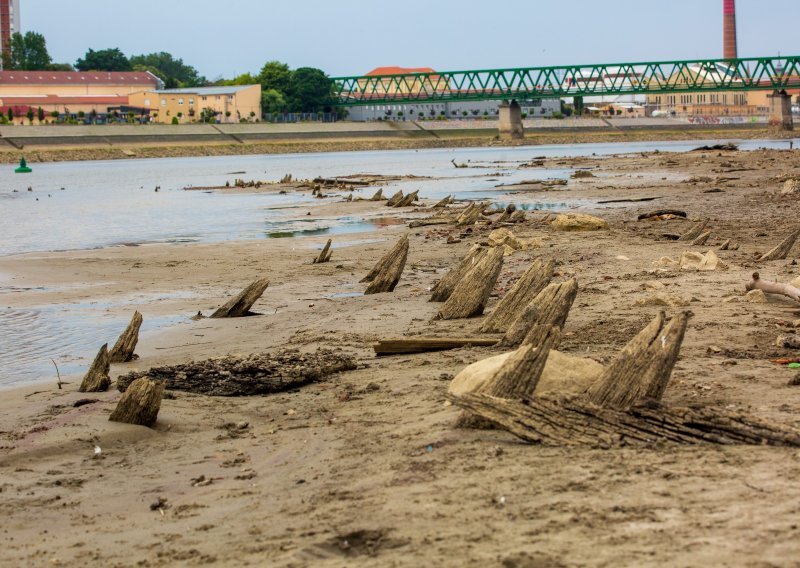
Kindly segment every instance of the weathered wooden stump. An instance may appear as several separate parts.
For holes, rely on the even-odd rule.
[[[412,206],[414,202],[418,200],[419,190],[410,193],[403,197],[394,207],[398,208],[403,207]]]
[[[373,281],[379,273],[384,272],[393,259],[399,256],[404,248],[408,249],[408,235],[403,235],[387,253],[382,257],[365,277],[360,281],[361,283]]]
[[[711,234],[711,232],[710,231],[702,233],[690,243],[694,246],[700,246],[705,244],[709,238]]]
[[[437,319],[449,320],[475,317],[481,315],[485,308],[503,265],[504,251],[502,247],[497,247],[489,250],[485,255],[461,280],[456,286],[452,293],[437,314]]]
[[[265,278],[253,282],[249,285],[236,296],[215,311],[210,317],[213,318],[228,318],[241,317],[251,315],[250,309],[254,304],[263,294],[269,284],[269,280]]]
[[[689,242],[693,241],[703,233],[710,220],[706,219],[697,223],[688,231],[682,235],[677,239],[678,241]]]
[[[481,203],[472,203],[457,217],[456,226],[469,226],[474,225],[477,220],[480,219],[486,206],[482,201]]]
[[[403,199],[404,195],[402,191],[403,190],[400,190],[387,200],[386,206],[390,207],[394,207],[396,205]]]
[[[105,391],[109,388],[111,381],[109,376],[110,364],[109,354],[107,348],[107,344],[104,344],[100,349],[83,380],[79,388],[79,392],[96,392]]]
[[[135,355],[135,348],[138,342],[139,331],[143,321],[142,315],[136,310],[130,322],[124,333],[118,339],[114,346],[109,353],[109,359],[111,363],[121,363],[128,362],[134,359]]]
[[[318,256],[314,259],[313,263],[316,264],[329,262],[332,254],[332,250],[331,247],[332,243],[332,239],[328,239],[326,244]]]
[[[383,200],[383,192],[382,188],[379,188],[377,192],[372,196],[370,200],[373,201],[379,201]]]
[[[501,223],[509,222],[512,216],[516,210],[516,206],[513,204],[509,204],[505,209],[501,215],[497,220],[496,223],[500,224]]]
[[[156,423],[165,387],[163,381],[156,381],[145,378],[139,378],[130,384],[121,397],[115,409],[109,417],[110,421],[139,425],[150,427]]]
[[[364,293],[366,295],[380,293],[393,292],[401,277],[407,260],[409,248],[409,242],[407,234],[398,243],[379,263],[380,268],[371,281]]]
[[[550,260],[536,259],[521,277],[517,280],[512,288],[500,301],[478,330],[482,333],[505,333],[514,321],[521,315],[525,308],[550,282],[554,269],[554,260]]]
[[[521,344],[536,325],[553,326],[563,328],[577,294],[578,286],[575,278],[568,281],[549,284],[529,303],[519,316],[509,327],[500,345],[506,348],[515,347]]]
[[[486,254],[488,249],[477,244],[474,244],[459,264],[451,270],[432,287],[432,295],[429,301],[434,302],[445,302],[450,296],[457,285],[470,270],[479,263]]]
[[[444,198],[432,206],[433,209],[446,208],[451,202],[451,200],[452,196],[448,195],[448,196]]]
[[[781,260],[786,258],[800,235],[800,229],[793,232],[775,247],[763,255],[758,259],[759,261],[776,260]]]

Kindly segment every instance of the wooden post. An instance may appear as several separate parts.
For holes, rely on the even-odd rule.
[[[396,193],[387,201],[386,206],[391,207],[393,207],[403,199],[403,194],[402,190],[401,190]]]
[[[511,325],[521,314],[525,308],[550,282],[554,269],[554,263],[552,259],[544,260],[540,258],[535,260],[527,270],[515,283],[511,290],[502,298],[488,318],[484,322],[478,331],[482,333],[505,333]]]
[[[163,381],[155,381],[142,377],[132,382],[122,395],[115,409],[109,417],[110,421],[119,422],[150,427],[155,424],[159,410],[165,387]]]
[[[409,248],[409,241],[407,235],[399,241],[401,245],[398,251],[393,249],[395,255],[387,258],[382,270],[378,273],[370,283],[364,293],[366,295],[389,292],[393,292],[404,270],[406,264]]]
[[[568,281],[549,284],[534,298],[518,318],[509,327],[501,343],[502,347],[508,348],[517,346],[522,342],[535,325],[557,326],[562,329],[577,295],[578,287],[576,279],[572,279]]]
[[[788,236],[779,244],[768,252],[763,255],[758,259],[759,261],[774,260],[780,260],[786,258],[800,235],[800,229],[793,232]]]
[[[109,359],[111,363],[121,363],[128,362],[134,359],[135,353],[135,348],[138,342],[138,337],[140,328],[143,322],[143,316],[136,310],[127,328],[119,338],[112,349],[109,353]]]
[[[475,317],[482,314],[502,268],[504,255],[504,248],[496,247],[489,250],[480,262],[462,278],[438,313],[437,318],[447,320]]]
[[[373,201],[379,201],[383,200],[383,197],[382,192],[383,194],[382,188],[379,188],[377,192],[372,196],[370,200]]]
[[[429,301],[434,302],[445,302],[450,296],[457,285],[470,270],[482,260],[488,249],[475,244],[457,266],[453,268],[441,279],[432,288],[432,295]]]
[[[384,255],[367,275],[360,281],[361,283],[373,281],[379,273],[384,272],[393,259],[397,257],[404,248],[408,250],[408,235],[403,235],[393,247],[393,248]]]
[[[688,231],[679,237],[678,241],[689,242],[694,240],[701,235],[710,221],[706,219],[701,221],[697,223]]]
[[[109,376],[110,364],[109,354],[107,348],[107,344],[104,344],[100,349],[83,380],[79,388],[79,392],[96,392],[105,391],[109,388],[111,381]]]
[[[215,311],[210,317],[213,318],[225,318],[242,317],[251,314],[250,309],[253,305],[263,294],[269,284],[269,280],[265,278],[255,281],[249,285],[239,294]]]
[[[332,239],[328,239],[326,244],[320,253],[317,257],[313,262],[314,264],[325,263],[329,261],[331,257],[332,253],[331,247],[332,243]]]
[[[433,209],[444,208],[451,202],[451,197],[449,194],[448,196],[444,198],[438,202],[432,207]]]
[[[395,208],[403,207],[412,206],[414,202],[418,200],[418,195],[419,191],[418,190],[414,192],[407,195],[394,206]]]

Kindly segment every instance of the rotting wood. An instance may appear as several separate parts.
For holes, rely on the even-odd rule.
[[[140,328],[143,322],[143,316],[136,310],[129,324],[125,330],[120,336],[114,346],[109,353],[109,359],[110,363],[123,363],[131,361],[135,358],[135,349],[138,342]]]
[[[516,211],[516,204],[509,204],[504,210],[500,217],[494,222],[498,224],[509,222],[511,218]]]
[[[468,271],[457,285],[450,296],[438,312],[436,318],[446,320],[468,318],[482,315],[503,265],[504,251],[503,247],[495,247],[488,251],[482,259],[476,264],[474,268]]]
[[[115,409],[109,417],[110,421],[146,426],[151,427],[156,423],[165,387],[164,382],[143,378],[139,378],[131,383],[121,397]]]
[[[484,347],[494,346],[500,338],[489,338],[485,337],[411,337],[380,340],[372,346],[377,356],[381,356],[401,354],[410,354],[455,349],[467,346]]]
[[[664,198],[663,196],[658,196],[654,197],[627,198],[621,199],[615,199],[598,201],[597,203],[600,204],[626,203],[647,202],[656,200]]]
[[[313,263],[317,264],[329,262],[332,255],[332,251],[331,247],[332,243],[332,239],[328,239],[327,243],[323,248],[319,255],[314,259]]]
[[[535,397],[521,401],[489,397],[479,393],[469,393],[459,397],[448,396],[455,404],[490,421],[526,441],[549,446],[579,446],[610,447],[622,445],[650,445],[660,440],[683,444],[700,444],[704,443],[728,445],[737,444],[784,446],[800,447],[800,431],[784,426],[720,408],[693,409],[685,408],[669,408],[657,403],[633,407],[626,410],[600,407],[580,397],[569,398]]]
[[[403,199],[404,195],[402,190],[400,190],[391,197],[389,199],[386,204],[386,206],[391,207],[393,207]]]
[[[675,209],[661,209],[639,214],[637,220],[641,221],[655,217],[660,217],[666,215],[672,215],[678,217],[686,218],[688,214],[684,211]]]
[[[786,258],[800,235],[800,229],[796,229],[779,244],[768,252],[763,255],[758,259],[759,261],[776,260],[781,260]]]
[[[505,348],[515,347],[524,342],[532,342],[527,336],[538,325],[563,327],[565,323],[578,292],[578,287],[576,279],[570,279],[569,281],[549,284],[529,303],[519,316],[509,327],[500,345]]]
[[[416,228],[425,226],[438,225],[445,225],[454,223],[455,219],[451,216],[447,217],[439,216],[433,216],[425,218],[414,220],[409,223],[409,228]]]
[[[512,214],[512,215],[510,219],[509,218],[509,222],[514,223],[520,223],[525,221],[526,218],[526,214],[524,210],[519,210]]]
[[[405,267],[407,260],[409,248],[409,241],[407,235],[400,240],[400,248],[397,250],[393,249],[395,256],[388,258],[382,269],[369,284],[364,293],[366,295],[393,292],[401,277]]]
[[[444,208],[451,203],[451,195],[448,195],[448,196],[444,198],[438,202],[434,205],[431,207],[434,209]]]
[[[432,295],[429,301],[434,302],[445,302],[450,296],[457,285],[470,270],[481,261],[489,249],[476,244],[471,247],[467,254],[457,266],[453,268],[441,279],[432,287]]]
[[[521,314],[527,305],[548,285],[552,277],[554,269],[554,260],[537,258],[526,271],[515,283],[509,292],[502,298],[493,311],[480,327],[478,332],[485,333],[505,333],[511,325]]]
[[[109,388],[111,381],[109,376],[110,362],[107,344],[103,344],[92,363],[79,388],[79,392],[96,392],[105,391]]]
[[[485,383],[478,391],[489,396],[510,399],[520,399],[533,395],[545,366],[550,350],[556,348],[560,339],[561,331],[559,327],[542,325],[534,327],[536,338],[529,334],[531,341],[523,343],[505,362],[494,377]]]
[[[117,388],[123,393],[134,380],[144,377],[164,382],[166,389],[184,391],[213,396],[245,396],[260,395],[291,390],[313,382],[318,382],[335,373],[357,369],[355,357],[340,351],[320,349],[312,353],[302,353],[296,350],[286,350],[273,354],[267,353],[238,357],[230,356],[171,366],[155,367],[143,372],[130,373],[117,379]]]
[[[414,202],[418,200],[419,191],[418,190],[411,193],[407,194],[403,199],[398,202],[394,207],[398,208],[412,206]]]
[[[691,245],[696,246],[704,245],[707,241],[711,235],[710,231],[702,234],[696,238],[691,242]]]
[[[588,400],[602,407],[625,409],[648,400],[660,401],[671,375],[672,369],[677,359],[691,312],[682,312],[666,323],[664,312],[660,312],[651,323],[647,326],[626,345],[587,391]]]
[[[758,272],[754,272],[751,281],[746,284],[747,291],[758,289],[766,293],[781,295],[788,297],[797,302],[800,302],[800,289],[788,283],[779,283],[761,279]]]
[[[705,219],[695,224],[690,230],[685,233],[681,235],[678,241],[686,242],[690,242],[700,236],[704,231],[710,220]]]
[[[371,270],[360,282],[372,282],[380,273],[385,272],[388,267],[391,263],[393,259],[397,258],[404,248],[408,250],[408,235],[403,235],[397,242],[376,264]]]
[[[253,314],[250,309],[263,294],[269,284],[269,280],[265,278],[254,281],[249,285],[236,296],[215,311],[209,318],[229,318],[242,317]]]
[[[379,201],[383,200],[383,189],[379,188],[377,192],[369,199],[372,201]]]
[[[723,251],[729,250],[729,249],[731,245],[731,240],[727,238],[720,246],[718,250]]]
[[[486,206],[486,204],[481,202],[477,204],[474,203],[467,207],[463,213],[456,219],[456,226],[469,226],[474,225],[477,220],[481,217]]]

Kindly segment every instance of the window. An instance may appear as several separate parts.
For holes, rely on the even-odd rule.
[[[193,105],[194,105],[194,100],[193,98],[189,98],[188,102],[190,106]]]
[[[178,101],[178,105],[182,105],[184,104],[184,100],[183,98],[179,98]]]
[[[166,99],[161,99],[161,106],[164,107],[165,107],[167,102]]]
[[[148,98],[144,100],[144,106],[146,107],[150,107],[151,103],[151,100]]]
[[[206,101],[207,99],[206,95],[205,97],[204,95],[202,98],[203,101]]]

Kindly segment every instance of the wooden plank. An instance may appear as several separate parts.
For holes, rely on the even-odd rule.
[[[493,337],[420,337],[396,338],[381,340],[372,346],[377,356],[399,354],[409,354],[454,349],[470,345],[478,347],[486,347],[493,346],[499,342],[501,336]]]

